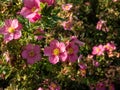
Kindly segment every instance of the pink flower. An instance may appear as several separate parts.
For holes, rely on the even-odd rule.
[[[76,44],[79,44],[77,45],[81,46],[85,45],[85,43],[79,40],[78,40],[76,36],[72,36],[71,35],[70,40]]]
[[[24,0],[24,6],[20,12],[19,13],[24,17],[28,19],[29,19],[30,22],[34,22],[41,18],[41,16],[38,12],[40,9],[40,1],[38,0]]]
[[[47,3],[49,7],[50,6],[53,5],[55,2],[55,0],[40,0],[40,2]]]
[[[116,49],[116,45],[115,47],[114,43],[106,43],[108,44],[104,45],[105,50],[109,52],[110,52]]]
[[[40,40],[44,38],[44,34],[43,36],[44,32],[45,34],[44,30],[43,30],[40,28],[39,28],[33,33],[35,34],[35,38],[38,40]]]
[[[73,7],[72,4],[64,4],[63,3],[62,8],[64,11],[68,11]]]
[[[25,50],[22,51],[22,57],[25,59],[27,59],[27,63],[29,64],[33,64],[40,60],[41,58],[40,51],[40,47],[38,45],[28,44],[29,45],[25,46]]]
[[[75,62],[78,58],[78,54],[77,56],[78,50],[78,46],[74,44],[76,43],[72,42],[68,42],[66,48],[67,54],[67,58],[69,62]]]
[[[61,58],[61,61],[65,61],[67,57],[67,54],[65,48],[65,44],[62,42],[60,42],[56,40],[52,40],[50,43],[50,46],[44,48],[44,54],[47,56],[49,56],[49,59],[50,63],[54,64],[58,63]]]
[[[0,29],[1,34],[5,35],[4,36],[4,40],[6,43],[14,39],[19,39],[20,38],[22,34],[21,33],[22,26],[18,21],[17,19],[12,19],[14,20],[9,19],[7,20],[5,20],[5,25],[1,28]]]
[[[100,44],[99,46],[94,46],[92,52],[93,55],[98,55],[99,56],[104,54],[104,50],[105,50],[104,46]]]
[[[62,25],[65,31],[66,30],[71,30],[72,28],[72,21],[68,20],[70,21],[64,21],[62,24]]]
[[[105,87],[104,83],[100,82],[101,83],[98,83],[95,90],[106,90],[106,85]]]

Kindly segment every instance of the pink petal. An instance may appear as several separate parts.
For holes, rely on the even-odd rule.
[[[22,53],[22,56],[25,60],[28,56],[28,53],[25,49]]]
[[[60,58],[62,62],[65,62],[67,58],[67,52],[64,52],[60,54]]]
[[[49,59],[50,63],[55,64],[59,62],[59,57],[57,56],[50,56]]]
[[[30,9],[35,6],[35,0],[24,0],[24,6]]]
[[[38,8],[40,8],[40,0],[35,0],[35,6]]]
[[[12,21],[13,20],[7,19],[9,20],[5,20],[5,26],[10,27],[11,27]]]
[[[70,55],[68,57],[70,62],[75,62],[78,58],[79,57],[75,54]]]
[[[71,47],[74,49],[74,53],[78,53],[79,49],[78,50],[78,46],[73,43],[71,43]]]
[[[56,48],[54,47],[59,47],[59,41],[57,40],[52,40],[50,43],[50,47]]]
[[[22,35],[21,31],[15,31],[14,35],[14,39],[19,39]]]
[[[17,28],[18,26],[18,20],[17,19],[13,19],[12,24],[11,22],[11,27]]]
[[[1,27],[0,29],[0,33],[3,34],[4,34],[5,27]]]
[[[29,19],[30,22],[34,22],[33,23],[41,18],[41,17],[42,16],[37,13],[32,13],[28,15],[27,14],[26,18]]]
[[[31,10],[25,7],[24,6],[20,12],[20,15],[24,16],[25,18],[30,14],[32,13]]]
[[[8,34],[4,35],[4,40],[8,42],[12,40],[13,40],[14,35],[12,34]]]
[[[60,42],[59,45],[60,51],[63,52],[65,51],[65,47],[66,48],[64,43]]]
[[[53,55],[52,54],[52,51],[50,47],[45,47],[44,50],[44,55],[49,56]]]
[[[34,64],[35,63],[34,58],[28,58],[27,61],[28,64]]]
[[[40,46],[39,45],[35,45],[34,50],[36,53],[40,53]]]
[[[25,48],[26,50],[30,50],[30,51],[34,49],[34,45],[32,44],[28,44]]]

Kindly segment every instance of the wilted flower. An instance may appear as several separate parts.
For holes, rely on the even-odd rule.
[[[71,30],[72,28],[72,22],[70,20],[62,22],[62,27],[63,25],[64,30]]]
[[[93,66],[98,67],[100,65],[98,61],[94,60],[93,61]]]
[[[116,45],[115,47],[114,43],[106,43],[108,44],[104,45],[105,50],[109,52],[111,52],[116,49]]]
[[[79,64],[81,76],[85,77],[86,76],[86,72],[87,66],[86,64],[81,63]]]
[[[51,90],[60,90],[60,86],[55,83],[51,82],[49,87],[50,89]]]
[[[24,6],[20,12],[19,13],[24,17],[28,19],[29,19],[30,22],[34,22],[41,18],[41,15],[38,13],[40,9],[40,1],[38,0],[24,0],[23,3],[24,1]]]
[[[40,40],[44,38],[44,34],[43,36],[44,33],[44,29],[43,31],[41,28],[39,28],[34,32],[35,36],[35,39]]]
[[[104,46],[100,44],[101,45],[95,46],[91,49],[93,49],[92,52],[93,55],[98,55],[99,56],[104,54],[104,50],[105,50]]]
[[[83,69],[87,69],[87,66],[85,64],[81,63],[79,65],[80,69],[85,70]]]
[[[9,19],[7,20],[5,20],[5,25],[1,28],[0,29],[0,33],[4,35],[4,40],[6,43],[14,39],[19,39],[21,36],[21,32],[22,26],[18,21],[17,19],[12,19],[14,20]]]
[[[67,54],[65,48],[65,44],[62,42],[58,42],[57,40],[53,40],[50,42],[50,46],[49,47],[45,47],[44,50],[44,54],[47,56],[49,56],[49,59],[50,63],[55,64],[59,62],[59,60],[64,61],[66,60],[67,56]]]
[[[96,29],[101,30],[103,25],[105,22],[104,20],[100,20],[97,22]]]
[[[72,8],[72,4],[64,4],[63,3],[62,8],[64,11],[68,11]]]
[[[67,54],[67,58],[69,62],[75,62],[78,58],[78,54],[77,56],[78,50],[78,46],[74,44],[76,43],[72,42],[68,42],[66,48]]]
[[[40,47],[38,45],[28,44],[22,52],[22,57],[25,59],[27,59],[27,63],[29,64],[33,64],[40,60],[41,58],[40,51]]]
[[[82,46],[86,44],[78,39],[77,38],[76,36],[71,36],[70,38],[71,42],[75,42],[73,43],[80,45],[78,46]]]
[[[101,30],[107,32],[109,31],[108,27],[106,25],[106,21],[102,20],[100,20],[97,22],[96,29]]]
[[[7,62],[9,62],[11,58],[10,59],[10,54],[7,50],[4,54],[3,52],[3,55],[5,58]]]

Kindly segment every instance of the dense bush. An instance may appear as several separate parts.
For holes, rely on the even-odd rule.
[[[0,0],[0,86],[6,90],[119,90],[120,80],[120,30],[120,0]]]

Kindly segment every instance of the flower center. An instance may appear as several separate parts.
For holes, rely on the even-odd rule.
[[[69,4],[68,6],[67,4],[64,8],[67,10],[71,9],[70,8]]]
[[[52,82],[50,86],[54,89],[58,88],[57,87],[57,85],[53,83]]]
[[[33,12],[35,12],[36,8],[37,7],[34,7],[30,10]]]
[[[65,26],[67,29],[71,28],[71,22],[67,21],[69,22],[66,22]]]
[[[30,51],[29,54],[30,57],[33,57],[35,55],[34,51]]]
[[[100,52],[100,49],[98,48],[97,47],[96,52]]]
[[[12,27],[9,27],[8,30],[9,33],[12,33],[16,30]]]
[[[68,50],[68,54],[73,54],[73,48],[70,47]]]
[[[60,51],[58,48],[55,48],[53,51],[53,55],[56,55],[54,56],[59,55]]]

